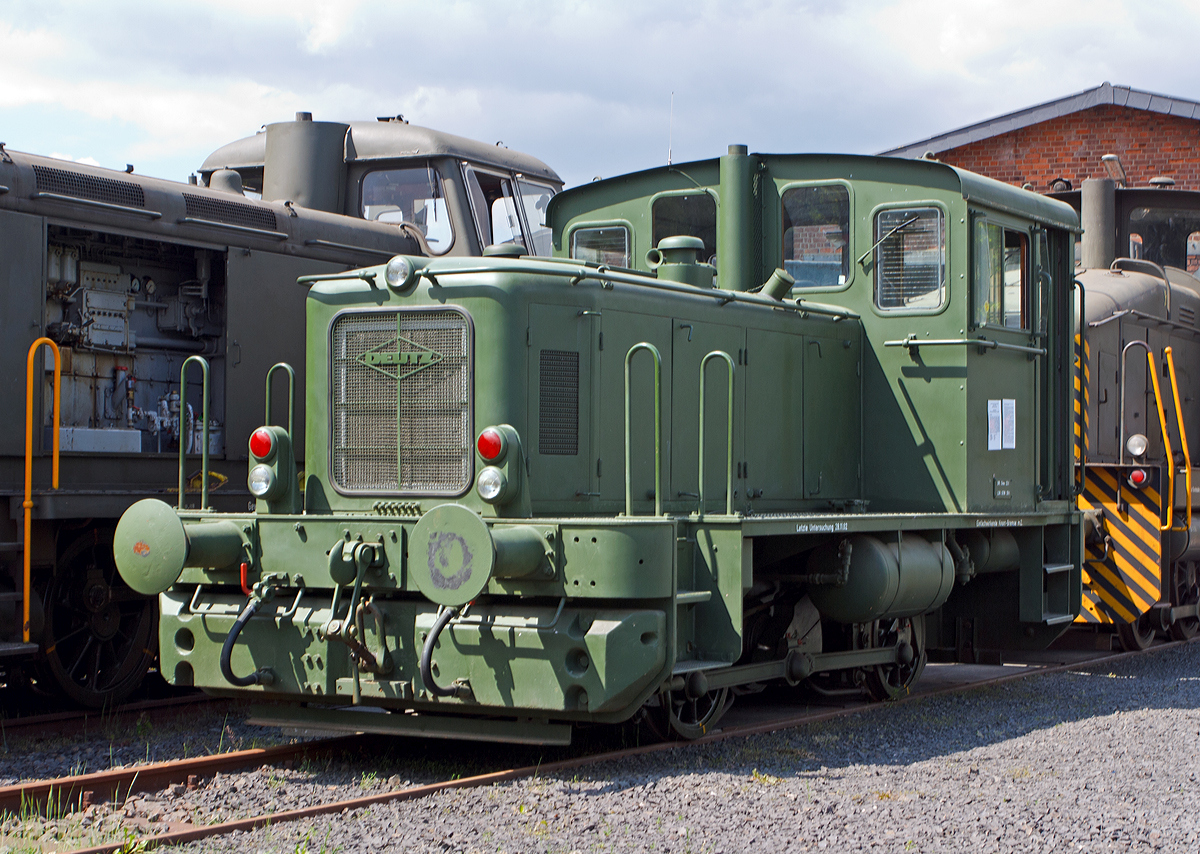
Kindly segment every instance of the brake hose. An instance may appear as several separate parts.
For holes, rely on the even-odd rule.
[[[439,636],[449,622],[459,614],[461,609],[445,607],[440,611],[428,636],[423,647],[420,659],[420,673],[423,684],[428,691],[435,696],[444,697],[454,697],[460,695],[460,686],[442,687],[437,684],[432,673],[432,659],[433,651]]]
[[[231,655],[238,636],[245,625],[253,616],[261,604],[261,600],[255,597],[251,597],[246,606],[236,620],[230,632],[225,639],[220,656],[220,668],[223,675],[232,685],[239,687],[246,687],[257,684],[264,683],[266,674],[262,670],[258,670],[245,677],[238,677],[234,675],[231,664]]]

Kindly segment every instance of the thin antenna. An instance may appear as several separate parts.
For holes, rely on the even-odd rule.
[[[674,93],[672,90],[670,100],[669,138],[668,155],[668,165],[672,164],[673,125],[673,101]]]

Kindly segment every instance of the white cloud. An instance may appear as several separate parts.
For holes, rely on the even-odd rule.
[[[528,151],[544,159],[571,181],[657,164],[666,158],[671,91],[675,91],[675,158],[715,157],[732,141],[760,150],[879,150],[1097,85],[1104,80],[1200,100],[1200,62],[1189,38],[1200,23],[1200,0],[1149,4],[1125,0],[826,0],[820,4],[779,0],[599,2],[595,0],[510,0],[502,6],[481,0],[257,0],[194,0],[169,4],[114,0],[102,7],[79,0],[10,0],[0,11],[0,122],[12,146],[21,138],[104,162],[181,178],[219,145],[304,109],[320,119],[348,119],[402,113],[412,121]]]

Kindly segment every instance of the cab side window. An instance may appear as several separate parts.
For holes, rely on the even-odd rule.
[[[1028,330],[1028,275],[1029,259],[1027,235],[984,220],[975,222],[974,257],[974,289],[975,317],[977,325],[989,325]]]
[[[526,242],[522,234],[511,178],[468,166],[465,168],[472,209],[483,245],[511,243],[526,246]]]

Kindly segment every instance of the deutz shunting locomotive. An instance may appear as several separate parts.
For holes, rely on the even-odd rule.
[[[253,512],[223,513],[144,500],[126,512],[115,534],[115,560],[132,588],[160,595],[162,666],[167,678],[217,694],[251,692],[275,703],[255,713],[258,720],[323,727],[496,740],[567,742],[574,723],[624,721],[642,713],[688,738],[714,725],[735,694],[773,680],[887,698],[906,693],[930,657],[975,661],[1048,645],[1080,614],[1082,541],[1073,456],[1073,247],[1079,219],[1069,205],[935,162],[830,155],[752,155],[735,145],[726,156],[592,183],[556,196],[548,207],[555,259],[534,259],[499,245],[478,259],[400,257],[354,273],[308,276],[305,472],[296,471],[297,430],[282,416],[254,431],[249,443],[249,489],[258,498]]]
[[[172,495],[179,452],[193,452],[197,463],[185,472],[188,490],[209,489],[218,510],[244,510],[252,499],[242,473],[247,438],[259,423],[264,373],[278,360],[294,362],[302,395],[304,291],[294,283],[301,273],[337,273],[404,253],[444,256],[478,254],[486,244],[510,240],[548,255],[549,232],[542,224],[546,203],[562,184],[552,169],[530,156],[388,119],[377,122],[316,122],[304,113],[213,153],[194,184],[177,183],[0,149],[0,326],[7,342],[0,352],[0,487],[7,511],[0,515],[0,666],[9,685],[22,674],[85,705],[112,705],[139,683],[154,655],[156,601],[134,594],[120,580],[111,559],[113,530],[122,512],[140,498]],[[61,482],[52,490],[52,452],[62,447]],[[180,368],[191,356],[204,359],[204,376],[197,366],[182,380]],[[55,413],[56,382],[60,387],[61,411]]]

